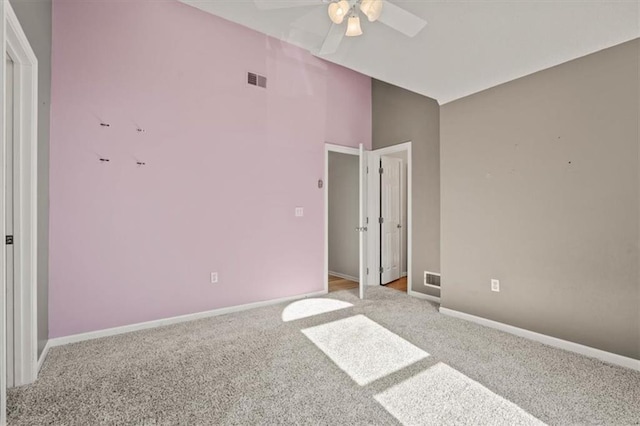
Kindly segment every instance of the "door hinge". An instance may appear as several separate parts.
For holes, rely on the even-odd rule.
[[[384,170],[382,167],[380,168],[379,169],[379,174],[383,174]]]
[[[380,217],[379,219],[379,223],[382,224],[384,223],[384,218]]]
[[[366,170],[367,175],[369,172],[369,168],[367,165]]]
[[[369,219],[370,218],[366,217],[366,224],[369,224]]]
[[[382,267],[379,268],[379,272],[381,275],[384,271],[384,268]]]
[[[13,235],[7,235],[6,238],[6,245],[13,245],[14,243],[14,239]]]
[[[369,269],[367,266],[366,270],[366,274],[369,275]]]

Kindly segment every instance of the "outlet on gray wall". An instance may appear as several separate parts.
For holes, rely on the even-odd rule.
[[[638,157],[640,80],[639,76],[640,40],[634,40],[444,105],[441,110],[442,198],[442,271],[447,280],[443,287],[442,306],[633,358],[640,358],[640,284],[639,280],[640,166]],[[488,284],[497,275],[509,288],[498,296],[488,290]]]

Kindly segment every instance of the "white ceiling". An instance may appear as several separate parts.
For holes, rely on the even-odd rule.
[[[415,38],[409,38],[378,22],[372,24],[362,18],[364,36],[352,38],[345,37],[338,51],[325,59],[370,76],[436,99],[442,104],[523,76],[635,38],[640,37],[640,0],[612,1],[581,0],[470,0],[464,1],[390,0],[396,4],[427,20],[429,24]],[[299,0],[317,5],[284,9],[260,10],[252,0],[179,0],[195,7],[314,52],[318,51],[330,27],[330,23],[323,0]],[[264,3],[282,3],[284,0],[259,0]]]

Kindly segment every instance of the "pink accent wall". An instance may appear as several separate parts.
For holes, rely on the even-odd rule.
[[[308,52],[174,1],[53,1],[53,22],[50,206],[50,338],[323,290],[323,190],[317,189],[317,180],[324,176],[324,141],[345,145],[371,147],[371,89],[370,78],[312,57]],[[247,70],[268,75],[268,90],[246,85]],[[294,218],[295,206],[305,207],[304,218]],[[219,272],[220,283],[210,284],[211,271]]]

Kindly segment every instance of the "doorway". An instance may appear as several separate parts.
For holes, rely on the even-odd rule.
[[[368,270],[366,260],[368,256],[366,235],[368,230],[366,213],[367,209],[367,153],[361,144],[359,149],[326,143],[325,148],[325,168],[324,181],[319,180],[319,188],[324,187],[325,213],[325,292],[357,288],[360,299],[364,298]]]
[[[358,288],[359,278],[359,245],[357,232],[359,209],[359,155],[330,151],[328,155],[328,167],[327,186],[326,190],[328,194],[328,236],[329,292]]]
[[[407,292],[407,196],[406,188],[407,176],[407,151],[400,151],[381,156],[379,163],[380,191],[380,200],[379,233],[381,237],[379,254],[380,258],[380,284],[400,291]]]
[[[380,285],[405,292],[412,296],[411,283],[411,243],[412,217],[411,213],[412,197],[412,172],[411,141],[375,150],[370,152],[370,167],[377,172],[370,174],[370,182],[369,213],[375,222],[375,226],[371,226],[369,252],[372,268],[376,273],[371,276],[370,285]]]

